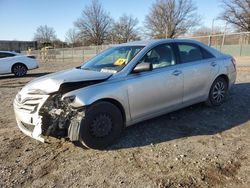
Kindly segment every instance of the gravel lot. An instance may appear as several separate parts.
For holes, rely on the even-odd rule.
[[[237,83],[232,90],[226,103],[220,107],[210,108],[202,104],[198,104],[127,128],[116,144],[104,151],[87,150],[75,146],[71,143],[64,140],[51,139],[51,143],[43,144],[22,134],[17,127],[14,116],[12,103],[15,95],[26,83],[36,77],[49,73],[78,65],[77,63],[58,62],[53,64],[42,64],[40,69],[32,71],[25,78],[16,78],[10,75],[0,76],[0,144],[0,187],[250,187],[250,70],[250,66],[238,67],[238,74]]]

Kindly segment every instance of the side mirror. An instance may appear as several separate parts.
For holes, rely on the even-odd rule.
[[[138,73],[148,71],[152,71],[153,68],[152,63],[144,62],[142,63],[137,64],[133,71],[133,73]]]

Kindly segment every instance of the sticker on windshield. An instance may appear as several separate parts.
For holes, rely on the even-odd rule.
[[[121,58],[117,59],[114,63],[114,65],[116,65],[120,66],[124,64],[126,64],[124,63],[128,60],[124,58]]]
[[[101,72],[109,73],[114,74],[118,72],[115,70],[107,69],[103,68],[103,70],[102,68],[100,72]]]

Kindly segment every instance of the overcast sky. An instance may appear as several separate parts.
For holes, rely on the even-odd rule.
[[[37,27],[40,25],[47,25],[55,29],[57,37],[61,40],[65,41],[65,34],[69,28],[73,28],[73,23],[81,14],[82,9],[92,1],[90,0],[0,0],[0,40],[32,40]],[[119,18],[124,13],[135,16],[139,19],[141,25],[143,25],[144,19],[152,4],[156,0],[100,0],[107,12],[115,19]],[[202,24],[208,27],[212,26],[212,20],[216,18],[222,10],[220,0],[192,0],[195,2],[198,9],[198,13],[202,19]],[[214,25],[223,26],[222,22],[215,20]]]

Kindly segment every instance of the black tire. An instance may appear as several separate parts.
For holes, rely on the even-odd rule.
[[[222,104],[226,99],[228,92],[228,85],[227,81],[223,78],[222,77],[218,77],[213,83],[210,89],[208,100],[206,102],[207,105],[210,106],[218,106]]]
[[[88,148],[97,149],[104,149],[108,146],[112,144],[120,135],[123,129],[123,120],[121,112],[116,106],[111,103],[107,102],[97,102],[86,109],[85,116],[81,121],[79,136],[79,140],[82,145]]]
[[[24,64],[18,63],[16,64],[14,64],[12,68],[12,71],[15,76],[20,77],[21,77],[27,74],[27,68]]]

